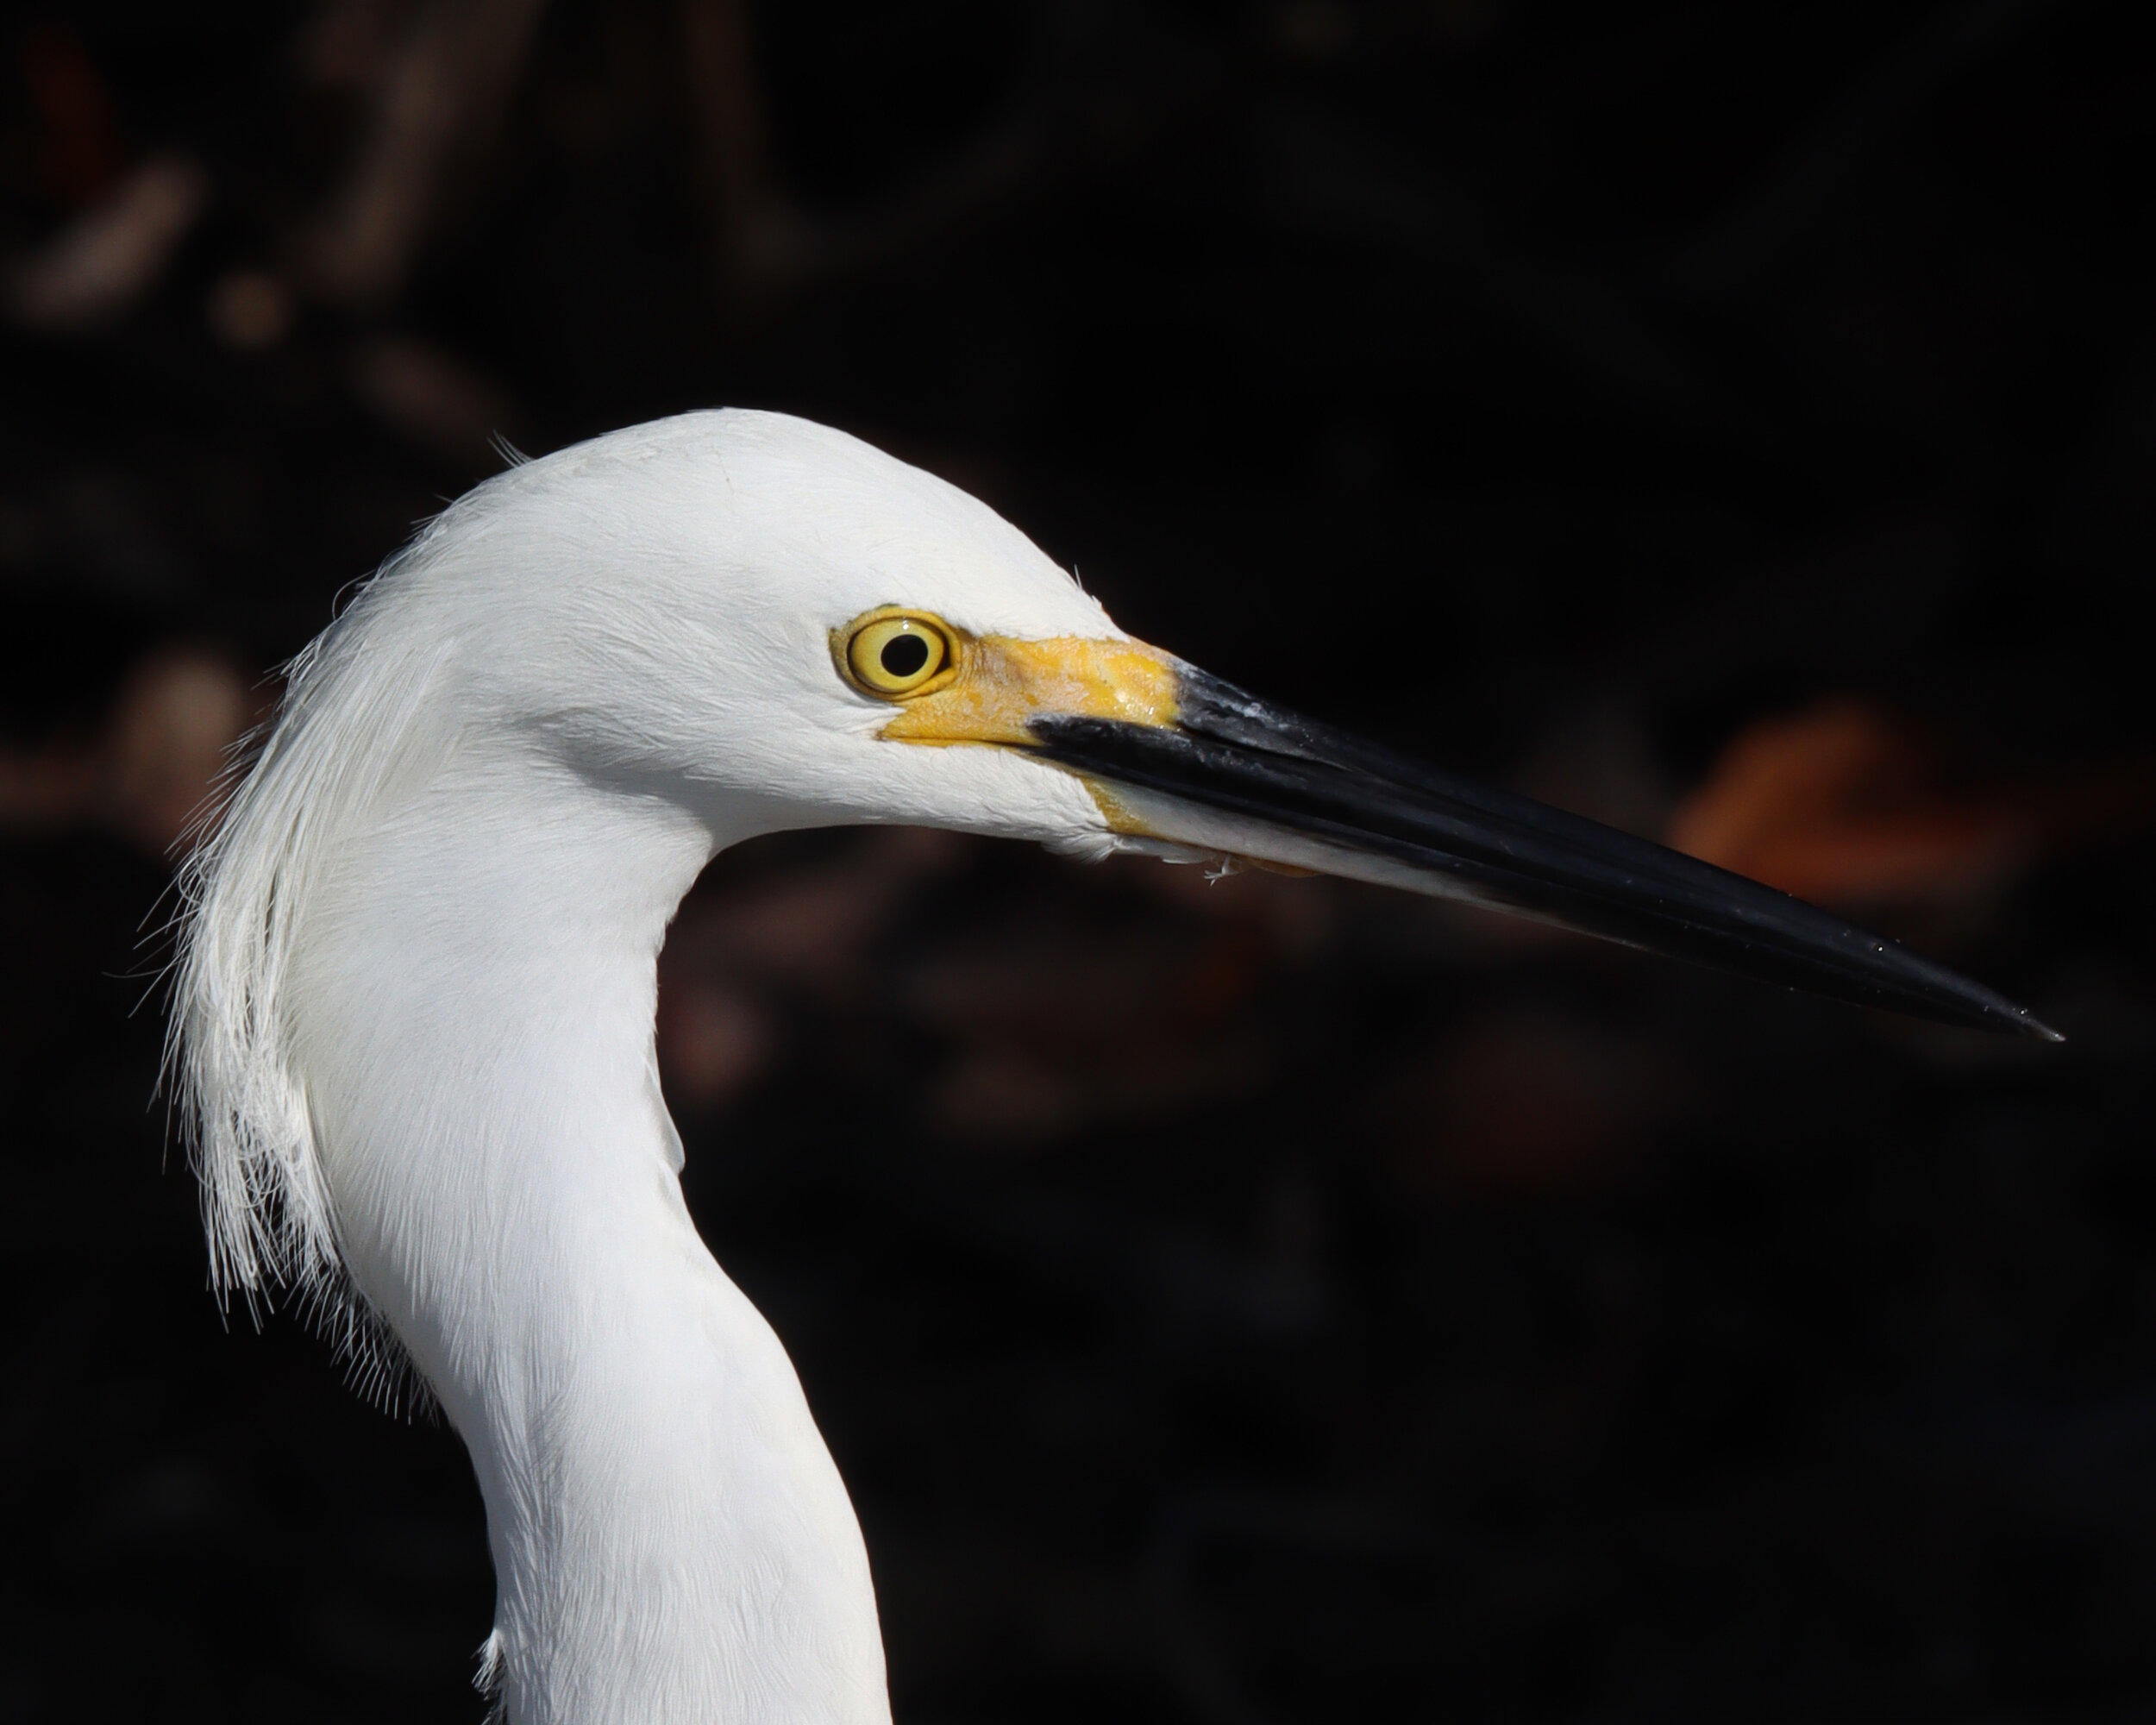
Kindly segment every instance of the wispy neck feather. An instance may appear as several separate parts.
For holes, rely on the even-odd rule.
[[[656,953],[674,906],[725,832],[667,801],[596,783],[448,699],[459,639],[392,614],[396,589],[378,585],[296,672],[285,717],[191,875],[176,1012],[179,1076],[193,1125],[219,1285],[249,1295],[281,1283],[342,1297],[348,1337],[378,1321],[400,1342],[470,1447],[487,1508],[499,1592],[492,1651],[512,1725],[887,1720],[882,1660],[865,1552],[851,1509],[778,1339],[705,1251],[680,1197],[680,1147],[658,1093],[651,1038]]]
[[[394,563],[342,619],[292,662],[282,708],[256,759],[214,813],[209,834],[185,862],[167,1060],[201,1191],[213,1287],[255,1308],[280,1288],[316,1308],[368,1377],[391,1376],[396,1345],[350,1297],[304,1081],[291,1044],[289,977],[310,909],[350,832],[374,819],[401,757],[428,745],[418,718],[452,641],[417,650],[385,623],[398,570]]]

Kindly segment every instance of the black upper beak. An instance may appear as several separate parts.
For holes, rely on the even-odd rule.
[[[1177,723],[1162,727],[1069,716],[1041,717],[1031,726],[1040,754],[1092,778],[1401,865],[1425,890],[1465,897],[1595,935],[1827,995],[1971,1027],[2062,1039],[2023,1008],[1910,950],[1779,891],[1581,817],[1451,777],[1257,699],[1193,668],[1181,667]]]

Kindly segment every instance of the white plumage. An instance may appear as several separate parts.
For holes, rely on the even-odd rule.
[[[505,473],[445,511],[295,663],[281,716],[185,875],[172,1055],[201,1182],[216,1284],[247,1297],[283,1283],[314,1300],[372,1370],[406,1358],[468,1445],[485,1498],[499,1595],[487,1657],[515,1725],[885,1720],[883,1660],[867,1559],[853,1512],[778,1339],[705,1251],[680,1196],[680,1147],[660,1095],[653,1040],[656,956],[675,906],[718,850],[765,831],[851,822],[911,823],[1031,839],[1089,858],[1119,849],[1253,856],[1491,900],[1649,944],[1683,944],[1576,857],[1533,849],[1624,846],[1625,866],[1721,892],[1745,954],[1788,901],[1547,811],[1467,794],[1243,697],[1125,637],[1073,580],[979,502],[842,434],[775,415],[699,413],[616,434]],[[847,672],[849,622],[904,606],[953,655],[948,681],[884,695]],[[1912,958],[1839,955],[1821,985],[1851,994],[1850,964],[1872,964],[1870,994],[1970,1020],[2015,1009]],[[1829,936],[1791,922],[1787,955]]]
[[[848,821],[906,821],[1035,837],[1100,855],[1112,846],[1097,807],[1071,776],[1006,750],[880,747],[881,711],[830,674],[830,628],[898,596],[980,633],[1117,635],[1099,606],[1026,540],[971,498],[836,432],[775,416],[719,411],[620,433],[505,473],[445,511],[302,657],[262,756],[190,868],[174,1026],[218,1285],[246,1293],[284,1279],[329,1302],[355,1347],[376,1349],[385,1324],[470,1446],[486,1497],[500,1595],[493,1649],[512,1721],[867,1720],[887,1716],[874,1606],[856,1523],[778,1340],[705,1251],[679,1196],[680,1145],[660,1096],[652,1038],[657,951],[678,901],[717,850],[770,829]]]

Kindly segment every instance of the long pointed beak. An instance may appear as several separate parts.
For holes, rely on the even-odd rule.
[[[2060,1040],[2058,1033],[1993,991],[1791,895],[1578,816],[1443,774],[1258,699],[1195,668],[1171,661],[1176,683],[1172,709],[1129,719],[1046,708],[1026,717],[1025,747],[1088,780],[1126,832],[1169,843],[1466,899],[1609,939],[1820,994],[1961,1026]]]

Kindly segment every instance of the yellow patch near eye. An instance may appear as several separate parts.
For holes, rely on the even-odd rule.
[[[1036,718],[1052,716],[1086,717],[1156,727],[1173,724],[1177,707],[1177,677],[1173,660],[1156,649],[1135,642],[1072,637],[1031,640],[955,635],[956,675],[906,704],[880,733],[885,739],[935,744],[987,743],[1023,746],[1034,741],[1028,725]]]
[[[1030,726],[1037,719],[1060,715],[1163,728],[1176,722],[1179,689],[1177,662],[1157,649],[1133,641],[1067,637],[1035,640],[975,636],[929,614],[884,606],[832,633],[832,649],[841,672],[857,689],[890,700],[899,710],[878,733],[881,739],[934,746],[987,743],[1025,748],[1037,741]],[[1148,825],[1125,806],[1112,787],[1089,775],[1078,775],[1112,831],[1150,837]]]

